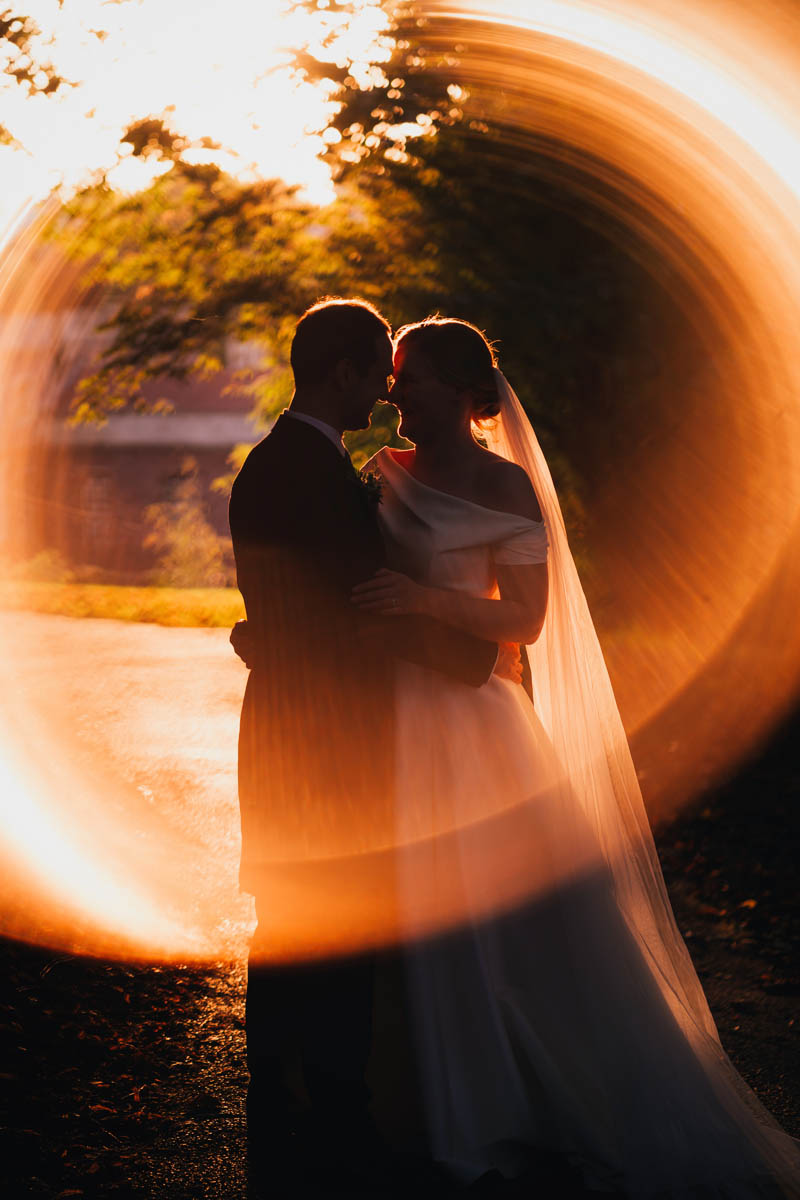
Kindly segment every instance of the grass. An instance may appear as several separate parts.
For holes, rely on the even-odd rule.
[[[94,584],[30,582],[0,582],[0,608],[57,614],[78,618],[89,617],[174,626],[230,627],[234,622],[245,615],[243,602],[239,592],[233,588],[205,588],[189,589],[162,587],[111,586]]]

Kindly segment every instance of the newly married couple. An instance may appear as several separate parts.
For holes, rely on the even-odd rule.
[[[375,1184],[382,1158],[365,1079],[375,1028],[375,963],[394,946],[403,966],[405,1010],[430,1158],[455,1188],[513,1179],[532,1195],[553,1195],[536,1172],[544,1159],[564,1165],[562,1190],[664,1200],[759,1200],[800,1195],[800,1148],[767,1114],[728,1060],[670,907],[619,714],[571,554],[552,480],[529,422],[484,336],[467,322],[435,318],[392,332],[375,308],[361,301],[334,299],[314,304],[298,323],[290,353],[296,388],[291,405],[248,457],[231,491],[230,524],[247,621],[231,638],[251,669],[243,706],[239,751],[243,889],[254,894],[258,921],[250,958],[247,996],[248,1124],[252,1176],[302,1195],[303,1157],[314,1145],[345,1192]],[[342,443],[342,432],[366,428],[376,401],[395,403],[410,450],[381,449],[359,477]],[[317,1136],[291,1161],[305,1103]],[[525,686],[508,643],[523,646]]]

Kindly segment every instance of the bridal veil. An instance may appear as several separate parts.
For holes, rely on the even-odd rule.
[[[775,1176],[779,1195],[800,1196],[800,1143],[783,1133],[733,1067],[724,1050],[690,956],[675,923],[631,755],[603,656],[570,549],[560,507],[548,466],[522,405],[501,371],[495,367],[500,413],[484,435],[489,449],[525,468],[537,495],[548,535],[550,596],[541,637],[527,649],[531,667],[535,707],[565,774],[596,836],[604,866],[610,872],[615,899],[651,973],[682,1032],[691,1045],[723,1107]]]

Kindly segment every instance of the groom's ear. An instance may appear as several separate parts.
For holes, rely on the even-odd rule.
[[[349,358],[344,358],[337,361],[333,372],[334,380],[339,390],[343,392],[349,392],[357,381],[357,373],[353,363]]]

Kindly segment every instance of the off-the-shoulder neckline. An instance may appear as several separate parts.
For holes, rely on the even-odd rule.
[[[504,516],[517,521],[524,522],[537,528],[545,525],[543,520],[538,521],[507,510],[492,508],[428,485],[419,480],[408,471],[395,457],[391,447],[383,446],[376,457],[388,457],[392,464],[409,480],[416,486],[437,496],[499,516]]]

